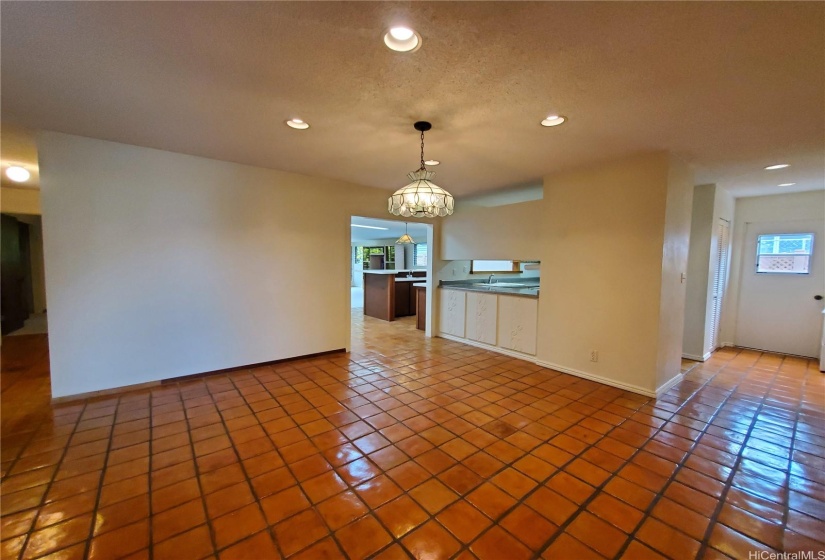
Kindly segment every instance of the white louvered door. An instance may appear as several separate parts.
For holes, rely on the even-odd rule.
[[[729,235],[730,228],[728,220],[720,219],[717,228],[716,269],[713,280],[712,300],[710,338],[707,352],[714,352],[719,346],[719,339],[720,321],[728,273],[728,257]]]

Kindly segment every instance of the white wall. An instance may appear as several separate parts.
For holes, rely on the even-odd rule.
[[[541,248],[542,286],[539,309],[538,359],[551,367],[612,383],[635,391],[651,393],[666,379],[678,374],[671,364],[681,355],[683,304],[678,301],[683,289],[677,276],[686,269],[691,183],[688,171],[664,152],[637,156],[545,177],[542,219],[544,227],[538,242]],[[590,362],[590,350],[599,351],[599,362]],[[661,316],[674,325],[661,330]]]
[[[340,182],[55,133],[41,133],[38,138],[41,176],[47,287],[49,302],[52,397],[59,397],[349,347],[350,216],[384,217],[388,192]]]
[[[731,263],[728,294],[725,300],[721,324],[720,340],[723,345],[735,345],[739,303],[739,289],[741,281],[742,260],[745,243],[746,224],[800,220],[816,220],[825,221],[825,190],[769,196],[742,198],[736,199],[735,208],[735,218],[732,236]]]

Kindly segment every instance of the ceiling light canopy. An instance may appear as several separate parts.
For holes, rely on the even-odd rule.
[[[309,128],[309,124],[302,120],[297,118],[293,118],[286,121],[285,122],[288,126],[294,129],[304,130]]]
[[[420,48],[422,41],[421,36],[412,29],[400,26],[391,28],[384,34],[384,42],[386,46],[392,50],[399,52],[412,52]]]
[[[28,181],[32,174],[26,169],[20,166],[11,166],[6,169],[5,173],[7,177],[11,180],[15,182],[23,182]]]
[[[396,240],[395,244],[413,244],[415,243],[413,239],[408,232],[408,225],[405,221],[405,234],[401,236],[398,240]]]
[[[545,127],[552,127],[560,125],[566,122],[567,118],[563,116],[559,115],[550,115],[540,122],[541,125]]]
[[[775,165],[770,165],[765,167],[764,169],[767,170],[776,170],[785,168],[789,167],[789,164],[773,164]]]
[[[407,174],[412,182],[395,192],[388,200],[388,209],[391,214],[407,217],[444,217],[452,214],[454,210],[454,198],[449,192],[434,184],[431,180],[436,174],[426,169],[424,157],[424,132],[431,129],[431,123],[423,121],[414,123],[414,128],[421,133],[420,169]]]

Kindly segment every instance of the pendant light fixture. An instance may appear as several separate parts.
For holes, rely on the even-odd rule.
[[[406,221],[405,224],[405,234],[400,237],[395,243],[396,244],[413,244],[415,243],[413,239],[408,233],[408,225]]]
[[[408,174],[411,183],[395,192],[388,200],[388,209],[391,214],[407,217],[443,217],[453,214],[454,208],[454,198],[450,193],[430,181],[436,174],[426,169],[424,158],[424,133],[432,128],[430,122],[420,121],[414,124],[414,128],[421,132],[421,147],[420,168]]]

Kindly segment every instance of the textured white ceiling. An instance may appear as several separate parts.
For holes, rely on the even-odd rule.
[[[402,2],[2,2],[2,120],[35,129],[48,129],[231,161],[329,177],[393,189],[405,185],[405,174],[418,166],[418,139],[411,123],[422,118],[435,126],[427,136],[427,157],[441,160],[435,181],[459,196],[533,183],[551,172],[641,151],[669,149],[695,166],[697,183],[716,182],[739,196],[777,192],[776,183],[797,182],[789,191],[825,188],[825,3],[751,2]],[[384,29],[400,22],[414,27],[423,37],[422,49],[406,55],[389,51],[381,40]],[[548,129],[537,126],[542,117],[556,112],[569,116],[568,124]],[[294,131],[282,122],[298,116],[313,125],[308,131]],[[786,170],[770,173],[761,168],[776,161],[793,164]]]

